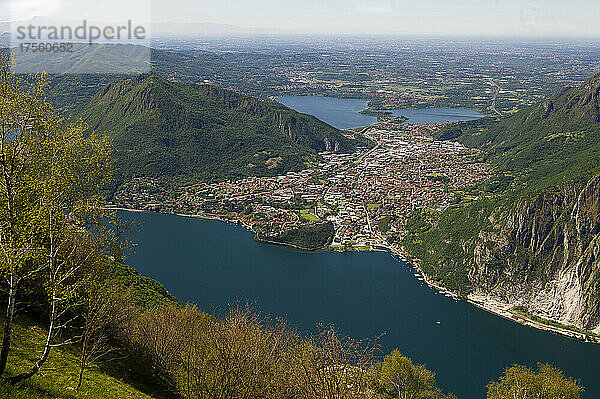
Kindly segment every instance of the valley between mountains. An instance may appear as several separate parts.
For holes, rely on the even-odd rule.
[[[209,217],[240,222],[255,232],[257,239],[308,249],[358,250],[389,249],[414,261],[430,283],[512,319],[592,341],[600,330],[600,291],[597,259],[600,228],[599,202],[600,116],[598,105],[600,77],[596,75],[578,88],[567,88],[554,97],[505,117],[488,117],[474,121],[432,125],[410,124],[383,114],[378,124],[366,129],[343,131],[273,102],[265,102],[211,86],[170,82],[153,74],[108,85],[83,108],[82,115],[95,129],[108,132],[115,142],[121,184],[113,189],[112,206]]]

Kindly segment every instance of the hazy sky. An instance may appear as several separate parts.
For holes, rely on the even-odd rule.
[[[138,20],[151,18],[153,22],[186,22],[227,24],[254,28],[275,33],[352,33],[505,36],[600,37],[600,0],[359,0],[130,0],[0,0],[0,15],[14,20],[32,16],[39,16],[79,20],[85,18],[105,21]]]

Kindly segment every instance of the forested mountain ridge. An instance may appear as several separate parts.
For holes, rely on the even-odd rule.
[[[599,109],[600,75],[596,75],[579,87],[565,89],[552,98],[530,107],[497,122],[486,121],[455,126],[440,132],[440,137],[455,140],[485,149],[485,157],[496,168],[495,190],[483,189],[479,200],[437,213],[418,213],[413,215],[409,224],[410,232],[404,242],[405,247],[422,261],[422,265],[429,275],[455,290],[518,307],[534,315],[586,330],[600,331],[600,172],[600,113]]]
[[[355,149],[356,143],[331,126],[311,116],[296,112],[278,103],[262,101],[210,85],[171,82],[157,75],[142,75],[135,78],[106,85],[83,109],[82,116],[94,129],[108,133],[115,145],[115,159],[124,179],[136,176],[162,177],[182,181],[258,175],[276,175],[303,168],[308,160],[314,158],[319,151],[351,152]]]
[[[590,177],[600,169],[600,74],[592,77],[579,87],[566,88],[553,97],[516,113],[495,123],[488,118],[478,121],[466,123],[444,129],[440,133],[441,138],[456,140],[468,146],[481,148],[487,151],[487,159],[501,171],[516,176],[515,183],[533,189],[555,186],[561,182],[585,176]]]
[[[542,129],[546,129],[547,133],[586,128],[591,124],[600,123],[599,95],[600,85],[600,74],[592,77],[579,87],[569,87],[564,89],[551,98],[527,108],[523,109],[512,116],[503,120],[499,125],[490,129],[480,136],[466,135],[462,136],[459,140],[471,143],[491,149],[504,148],[527,142],[536,136],[543,138]]]

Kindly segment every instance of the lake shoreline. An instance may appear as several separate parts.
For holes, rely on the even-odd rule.
[[[492,298],[474,294],[469,294],[466,298],[460,296],[429,278],[423,271],[420,266],[420,260],[416,258],[412,258],[404,248],[396,249],[398,248],[388,247],[390,252],[398,256],[407,263],[423,277],[423,281],[430,287],[447,296],[452,297],[455,301],[463,300],[476,307],[490,313],[516,323],[532,328],[578,340],[583,342],[599,344],[600,342],[597,338],[590,335],[565,328],[556,327],[536,321],[523,315],[518,315],[510,310],[514,305],[500,302]],[[550,322],[557,322],[553,320],[547,320]]]
[[[273,97],[275,101],[299,112],[311,115],[341,130],[350,130],[379,123],[383,120],[394,119],[401,124],[432,124],[475,120],[489,116],[479,110],[470,108],[445,106],[435,107],[394,107],[375,104],[363,98],[351,98],[323,95],[287,95],[285,96]],[[344,100],[349,102],[345,105],[340,105]],[[340,118],[341,114],[345,118]]]
[[[432,280],[421,269],[419,259],[412,257],[404,248],[385,245],[381,245],[392,257],[396,256],[415,270],[414,276],[419,280],[425,282],[429,288],[434,289],[443,295],[456,301],[464,301],[482,310],[518,324],[584,342],[591,343],[600,343],[597,339],[589,338],[590,336],[583,333],[563,328],[547,325],[510,311],[511,304],[501,302],[481,295],[469,294],[466,298],[461,296]],[[218,221],[241,226],[254,234],[256,241],[272,245],[284,246],[311,253],[320,252],[307,250],[290,244],[256,239],[256,233],[250,226],[235,220],[226,219],[215,215],[190,214],[178,213],[163,213],[137,209],[118,207],[107,207],[105,209],[137,213],[170,215],[187,218]],[[340,252],[357,252],[355,251],[341,251],[324,248],[319,251]],[[368,252],[383,252],[380,250],[371,248]]]

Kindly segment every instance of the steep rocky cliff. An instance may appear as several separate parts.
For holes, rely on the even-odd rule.
[[[481,199],[439,212],[431,210],[413,215],[407,226],[409,232],[403,243],[408,251],[420,259],[424,270],[429,276],[451,289],[516,306],[526,307],[531,314],[588,330],[600,331],[600,76],[596,75],[579,87],[566,89],[550,99],[525,109],[508,118],[494,122],[486,121],[455,126],[440,133],[440,137],[459,141],[486,150],[486,159],[495,169],[494,184],[483,185],[476,189]]]
[[[482,232],[473,240],[472,251],[469,261],[469,279],[474,293],[515,305],[524,306],[534,314],[566,324],[573,324],[583,329],[600,331],[600,265],[598,257],[600,253],[600,176],[592,178],[583,188],[568,187],[551,194],[539,194],[532,198],[522,199],[508,209],[504,207],[494,210],[488,219],[495,226],[492,232]]]
[[[350,151],[354,149],[354,144],[344,136],[336,129],[310,115],[302,114],[290,109],[280,103],[269,103],[211,85],[194,85],[200,93],[218,103],[222,109],[250,115],[259,118],[264,118],[271,124],[277,127],[282,134],[294,141],[320,151]]]

